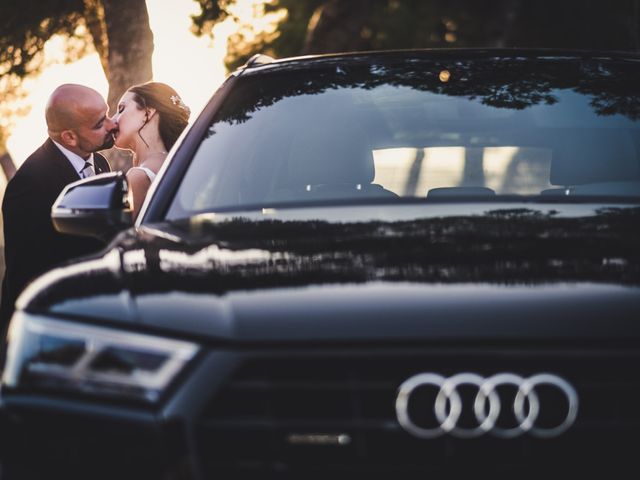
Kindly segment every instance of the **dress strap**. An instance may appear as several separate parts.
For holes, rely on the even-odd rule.
[[[146,174],[150,181],[151,182],[153,182],[157,174],[147,167],[139,166],[137,167],[133,167],[130,169],[137,169],[141,170]]]

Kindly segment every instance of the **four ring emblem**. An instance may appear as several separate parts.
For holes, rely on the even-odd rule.
[[[473,373],[461,373],[447,378],[434,373],[422,373],[409,378],[400,386],[395,406],[398,422],[409,433],[420,438],[431,439],[446,434],[459,438],[473,438],[488,433],[499,438],[513,438],[527,433],[540,438],[549,438],[558,436],[571,427],[576,419],[578,411],[578,396],[574,388],[565,380],[555,374],[543,373],[526,378],[512,373],[500,373],[487,378]],[[536,389],[543,386],[556,390],[565,397],[567,406],[563,408],[562,422],[553,426],[540,426],[536,424],[541,410],[541,401]],[[436,389],[437,393],[433,402],[433,411],[437,425],[429,428],[417,425],[410,416],[409,402],[416,390],[422,387],[431,387]],[[469,428],[458,425],[463,409],[463,400],[459,390],[463,385],[478,389],[471,406],[478,425]],[[498,392],[498,387],[510,386],[518,389],[514,397],[509,399],[509,406],[515,418],[516,426],[510,427],[498,427],[498,419],[505,404]]]

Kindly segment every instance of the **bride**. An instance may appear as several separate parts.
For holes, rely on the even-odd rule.
[[[161,82],[150,82],[130,87],[122,97],[118,105],[117,112],[113,119],[118,127],[115,136],[115,147],[134,151],[133,166],[126,174],[133,202],[132,208],[133,220],[137,217],[148,190],[171,148],[188,123],[190,111],[173,88]]]

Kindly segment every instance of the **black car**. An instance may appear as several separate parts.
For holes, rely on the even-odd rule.
[[[124,175],[111,173],[71,184],[52,209],[53,220],[60,231],[102,237],[108,244],[100,254],[48,272],[31,284],[21,296],[9,329],[7,358],[2,380],[6,472],[18,477],[251,478],[473,478],[562,478],[635,471],[640,432],[640,57],[618,53],[508,50],[451,50],[363,53],[274,60],[259,55],[228,78],[171,153],[136,224],[131,229]]]

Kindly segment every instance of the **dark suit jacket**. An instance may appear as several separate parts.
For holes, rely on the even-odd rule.
[[[4,224],[5,256],[6,270],[2,288],[2,303],[0,315],[4,328],[14,307],[14,302],[21,291],[31,279],[59,264],[70,259],[97,251],[103,246],[97,240],[60,234],[54,229],[51,219],[51,207],[66,185],[81,178],[69,161],[49,138],[45,143],[30,156],[25,161],[7,185],[2,206]],[[96,174],[110,171],[109,164],[103,156],[94,153],[94,166]]]

